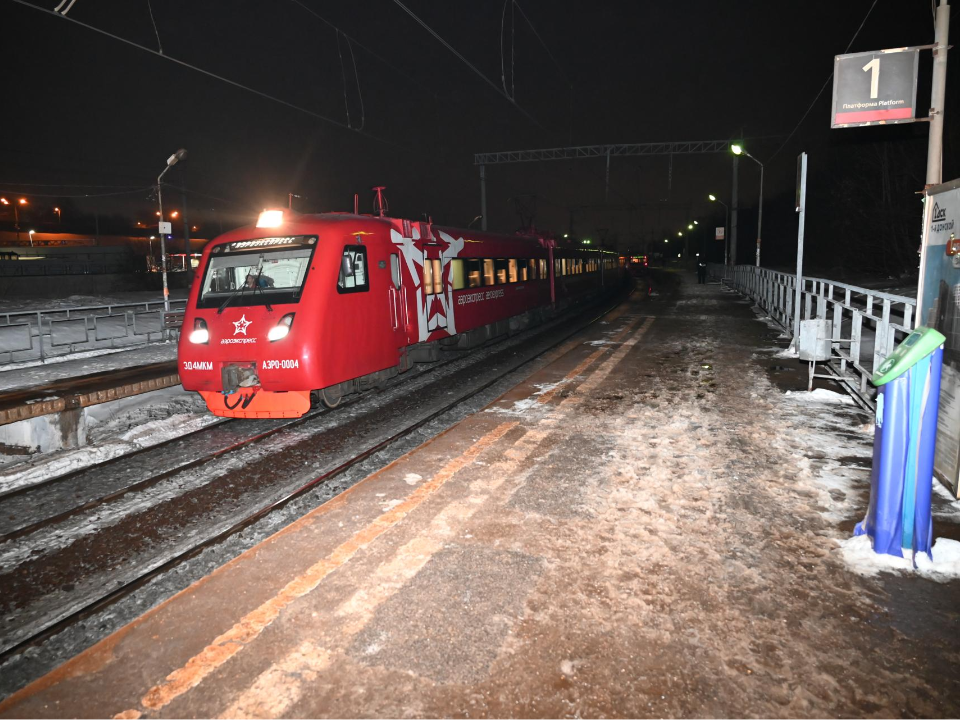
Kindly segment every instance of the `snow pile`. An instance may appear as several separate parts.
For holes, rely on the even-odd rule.
[[[848,405],[856,405],[855,401],[849,395],[821,388],[818,388],[810,392],[804,391],[788,391],[784,394],[797,402],[825,403]]]
[[[960,578],[960,542],[944,538],[936,538],[932,550],[932,560],[924,553],[916,554],[916,569],[910,559],[874,552],[869,536],[863,535],[849,538],[840,542],[840,555],[852,570],[863,576],[875,576],[882,572],[893,572],[914,573],[940,583]]]
[[[0,493],[71,472],[185,435],[222,420],[208,412],[202,400],[197,394],[175,387],[143,394],[87,408],[87,446],[75,449],[28,457],[21,462],[22,456],[14,456],[0,472]]]

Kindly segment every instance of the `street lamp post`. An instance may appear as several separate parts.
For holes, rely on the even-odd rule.
[[[28,205],[26,198],[21,198],[15,203],[13,203],[15,218],[15,228],[17,241],[19,242],[20,238],[20,230],[18,209],[20,205]],[[5,198],[0,196],[0,204],[7,205],[12,204]]]
[[[164,309],[168,313],[170,309],[167,271],[167,259],[163,226],[162,193],[162,177],[169,169],[186,156],[187,152],[185,149],[181,148],[169,157],[167,161],[167,165],[158,177],[157,189],[158,191],[159,222],[161,254],[161,263]]]
[[[61,209],[58,207],[54,207],[53,209],[56,214],[57,214],[58,218],[58,224],[60,224],[62,219],[61,213]]]
[[[756,251],[756,267],[760,266],[761,229],[762,225],[763,195],[763,173],[764,167],[762,163],[750,154],[738,144],[731,145],[731,150],[736,156],[743,155],[751,159],[760,166],[760,183],[759,200],[758,221]]]
[[[713,194],[709,194],[708,197],[711,202],[719,202],[725,209],[724,236],[725,245],[724,260],[724,264],[725,266],[729,264],[728,248],[729,237],[727,228],[729,217],[729,207],[721,200]]]

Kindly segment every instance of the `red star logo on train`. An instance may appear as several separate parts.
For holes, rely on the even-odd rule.
[[[247,328],[253,322],[247,321],[244,314],[239,321],[233,322],[235,328],[234,335],[241,334],[246,335]]]

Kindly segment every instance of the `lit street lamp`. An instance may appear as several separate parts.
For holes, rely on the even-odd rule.
[[[761,229],[762,223],[763,197],[763,164],[745,150],[738,144],[732,144],[731,150],[735,156],[743,155],[750,158],[760,166],[760,183],[759,200],[758,221],[756,251],[756,267],[760,266]]]
[[[719,202],[725,209],[724,234],[725,247],[724,252],[724,265],[729,265],[728,248],[728,232],[727,225],[728,227],[729,208],[723,201],[713,194],[709,194],[708,197],[711,202]]]
[[[20,239],[20,230],[18,209],[20,205],[27,205],[28,203],[25,198],[20,198],[17,203],[13,203],[15,218],[15,226],[17,241]],[[11,204],[6,198],[0,197],[0,204],[7,205]]]
[[[58,207],[54,207],[53,209],[56,214],[57,214],[58,218],[58,224],[60,223],[62,219],[61,214],[62,216],[61,209]]]
[[[185,149],[181,148],[168,158],[167,165],[158,177],[157,189],[158,191],[158,210],[161,251],[161,262],[164,308],[167,313],[170,309],[167,270],[167,258],[165,246],[165,238],[163,230],[162,185],[162,177],[169,169],[186,156],[187,152]]]

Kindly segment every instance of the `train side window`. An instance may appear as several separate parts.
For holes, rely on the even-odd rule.
[[[516,283],[518,280],[518,265],[516,259],[509,259],[507,262],[508,278],[508,282],[512,283]]]
[[[425,294],[428,295],[442,294],[442,269],[440,259],[435,259],[425,258],[423,268],[423,277]]]
[[[401,283],[399,256],[398,254],[391,254],[390,257],[391,279],[396,289],[400,289]]]
[[[481,276],[482,265],[481,260],[477,259],[466,259],[467,275],[468,288],[474,288],[482,286],[482,274]]]
[[[348,293],[365,291],[369,290],[367,267],[367,256],[366,247],[361,245],[344,246],[337,288],[339,293]]]
[[[466,279],[465,261],[461,259],[452,259],[450,262],[450,268],[453,290],[459,290],[464,288],[467,286]]]
[[[538,278],[541,279],[547,279],[547,259],[539,259],[538,262],[539,267]]]
[[[507,275],[508,261],[504,258],[499,258],[494,260],[496,284],[506,284],[507,280]]]
[[[524,263],[520,264],[518,260],[518,278],[520,282],[524,282],[528,280],[528,265]]]
[[[536,280],[538,276],[537,275],[537,260],[532,258],[528,260],[528,266],[527,277],[531,280]]]
[[[495,268],[493,259],[483,259],[483,277],[485,286],[491,286],[495,284]]]

